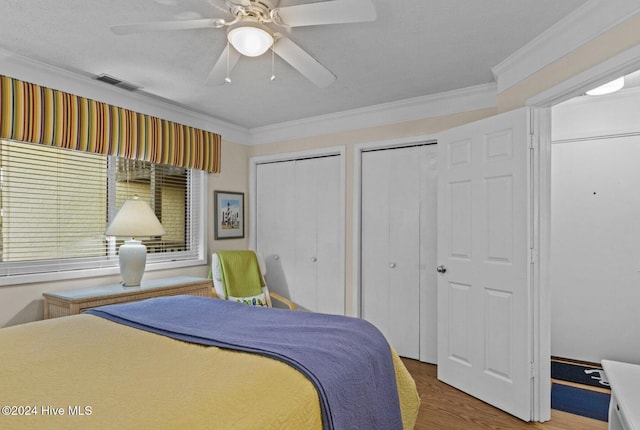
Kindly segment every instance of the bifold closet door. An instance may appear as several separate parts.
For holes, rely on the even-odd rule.
[[[290,289],[290,279],[285,275],[294,272],[294,232],[295,212],[292,208],[295,197],[295,162],[276,162],[256,165],[256,250],[263,254],[267,268],[266,281],[270,289],[288,298],[293,298]]]
[[[337,314],[344,314],[344,278],[341,268],[341,244],[342,230],[340,225],[341,219],[340,188],[340,159],[336,156],[296,160],[295,199],[296,215],[295,219],[294,286],[294,300],[305,308],[319,312]]]
[[[267,278],[270,288],[288,296],[304,309],[325,313],[344,314],[344,283],[342,210],[341,197],[341,165],[339,155],[257,165],[257,248],[264,254],[267,265]]]
[[[422,349],[428,347],[434,351],[429,361],[435,361],[435,325],[432,321],[435,317],[435,294],[430,298],[420,296],[431,290],[435,293],[435,276],[427,271],[435,261],[435,150],[426,145],[362,152],[362,232],[361,268],[362,316],[381,330],[401,356],[417,359],[421,359],[421,341],[428,335],[428,343],[422,342]]]

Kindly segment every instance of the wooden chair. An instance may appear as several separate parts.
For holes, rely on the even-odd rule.
[[[280,295],[270,290],[266,284],[262,288],[262,292],[264,299],[264,303],[262,303],[262,297],[252,296],[242,300],[238,300],[237,296],[232,298],[249,304],[259,304],[264,306],[273,307],[273,300],[283,305],[292,310],[298,309],[296,304]],[[228,289],[224,282],[224,277],[218,252],[212,253],[212,265],[211,270],[214,288],[214,295],[218,298],[227,300],[229,298],[227,294]],[[257,261],[260,273],[263,280],[266,273],[266,265],[263,257],[261,253],[256,253],[252,251],[244,251],[251,252]]]

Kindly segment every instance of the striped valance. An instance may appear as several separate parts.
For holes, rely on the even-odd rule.
[[[221,148],[220,135],[96,101],[0,75],[0,138],[9,139],[114,156],[212,172],[220,172]]]

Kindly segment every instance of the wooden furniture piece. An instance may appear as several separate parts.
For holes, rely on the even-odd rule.
[[[143,280],[140,286],[134,287],[126,287],[120,284],[116,284],[44,293],[44,319],[62,317],[81,313],[88,309],[106,305],[142,300],[155,297],[179,295],[183,294],[199,296],[212,297],[212,279],[183,276],[178,276],[151,280]]]
[[[609,411],[609,430],[640,430],[640,395],[640,365],[626,363],[607,360],[602,360],[602,364],[611,388],[611,397]]]

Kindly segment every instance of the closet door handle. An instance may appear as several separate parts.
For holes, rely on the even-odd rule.
[[[444,274],[447,270],[446,266],[442,265],[438,265],[436,269],[438,273]]]
[[[280,256],[279,258],[279,255],[274,255],[273,258],[275,260],[279,260]]]

